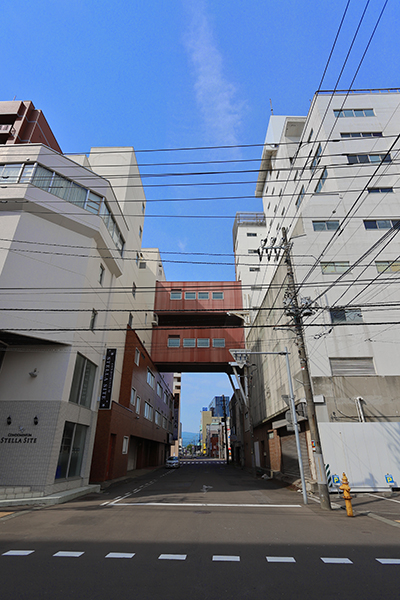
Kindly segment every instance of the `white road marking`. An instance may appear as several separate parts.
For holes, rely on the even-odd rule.
[[[375,498],[378,498],[393,502],[398,503],[400,504],[400,501],[390,498],[380,496],[375,494],[369,493],[366,494]]]
[[[267,556],[266,558],[267,562],[276,563],[295,563],[296,561],[294,557],[274,556]]]
[[[157,558],[160,560],[178,560],[182,561],[186,560],[187,556],[186,554],[181,554],[183,555],[177,554],[162,554]]]
[[[104,557],[107,558],[125,558],[129,559],[135,556],[135,553],[124,553],[114,552],[110,552]]]
[[[343,558],[321,557],[321,559],[324,563],[329,564],[353,564],[351,560],[347,558]]]
[[[35,551],[33,550],[11,550],[2,554],[4,556],[26,556],[31,554]]]
[[[85,553],[83,552],[79,552],[63,551],[59,551],[52,556],[57,557],[79,557]]]
[[[221,562],[240,562],[240,556],[226,555],[214,555],[213,554],[212,561]]]
[[[231,507],[238,508],[236,507],[255,508],[302,508],[302,505],[295,504],[291,505],[273,504],[229,504],[207,503],[175,503],[159,502],[161,503],[153,502],[133,502],[129,503],[118,503],[118,506],[146,506],[181,507],[222,507],[226,508]]]
[[[393,559],[387,558],[376,558],[376,560],[382,564],[400,564],[400,559],[397,558]]]

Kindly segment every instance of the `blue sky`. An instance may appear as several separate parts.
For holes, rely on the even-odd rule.
[[[256,173],[226,173],[233,170],[257,170],[261,147],[159,152],[140,152],[154,149],[254,145],[264,142],[271,102],[275,114],[306,114],[313,95],[320,82],[347,0],[279,0],[228,0],[145,0],[111,2],[86,0],[20,2],[2,1],[2,100],[31,100],[44,112],[64,152],[86,152],[93,146],[135,146],[148,201],[143,246],[160,247],[168,280],[233,280],[232,233],[234,213],[261,210],[261,201],[254,198]],[[357,88],[383,88],[399,86],[399,49],[400,3],[389,0],[353,86]],[[214,395],[232,394],[226,375],[213,376],[183,375],[182,414],[184,430],[198,431],[200,407],[207,405]],[[334,89],[366,1],[352,0],[321,89]],[[339,84],[339,89],[346,89],[350,84],[385,1],[371,0]],[[248,162],[165,166],[165,162],[207,162],[215,160]],[[219,174],[191,175],[182,173],[219,171]],[[189,253],[228,254],[224,257],[193,255]]]

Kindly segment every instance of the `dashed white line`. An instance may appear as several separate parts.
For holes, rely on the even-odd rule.
[[[379,563],[387,565],[388,564],[394,564],[399,565],[400,563],[400,559],[398,558],[376,558],[376,562],[377,560]]]
[[[212,561],[217,562],[240,562],[240,556],[226,555],[213,555],[212,560]]]
[[[276,556],[266,556],[266,558],[267,562],[276,563],[295,563],[296,561],[294,557]]]
[[[186,554],[162,554],[157,558],[160,560],[177,560],[182,561],[186,560],[187,556]]]
[[[83,555],[85,553],[83,552],[63,551],[59,551],[52,556],[57,557],[68,557],[77,558]]]
[[[135,555],[135,553],[126,553],[114,552],[110,552],[104,557],[107,558],[127,559],[130,559],[134,557]]]
[[[26,556],[31,554],[35,551],[33,550],[11,550],[1,554],[4,556]]]
[[[349,558],[345,558],[337,557],[339,558],[329,557],[321,557],[321,560],[326,564],[353,564],[353,563]]]

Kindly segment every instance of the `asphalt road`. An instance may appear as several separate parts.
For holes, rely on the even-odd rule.
[[[303,507],[301,494],[268,481],[252,479],[247,473],[216,463],[203,464],[194,461],[176,470],[159,470],[109,489],[104,493],[54,507],[31,510],[17,516],[0,520],[0,555],[1,597],[14,600],[41,599],[107,600],[124,598],[144,600],[216,600],[276,598],[313,600],[335,598],[349,599],[396,598],[400,596],[400,529],[364,516],[349,519],[341,509],[324,513],[316,503]]]

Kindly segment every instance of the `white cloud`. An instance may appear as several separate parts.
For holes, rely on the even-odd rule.
[[[237,92],[235,86],[226,79],[223,72],[223,58],[215,42],[211,26],[205,10],[205,3],[200,1],[189,3],[191,20],[189,30],[185,38],[185,43],[194,71],[196,98],[203,117],[207,135],[216,143],[222,145],[234,145],[238,143],[237,133],[241,122],[242,105],[236,100]]]

